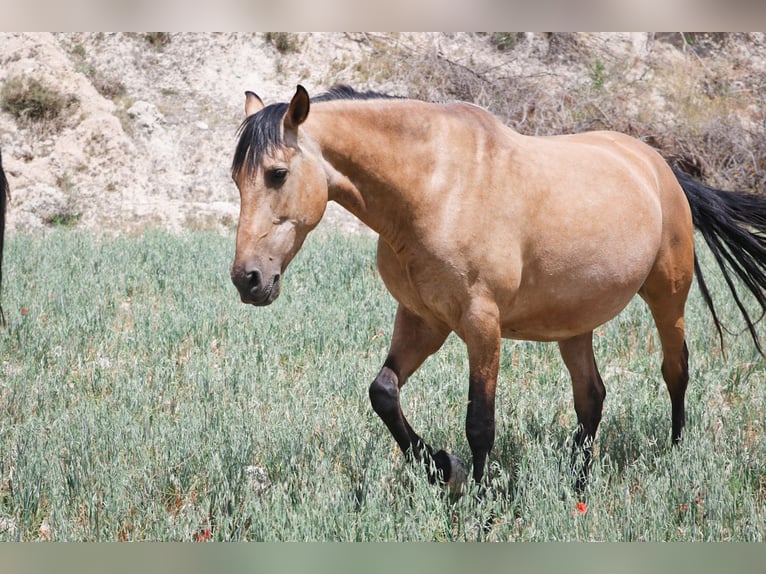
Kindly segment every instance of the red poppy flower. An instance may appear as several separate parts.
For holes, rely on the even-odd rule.
[[[24,315],[28,314],[28,309],[26,308],[21,308],[20,312]]]
[[[587,504],[584,502],[577,502],[576,505],[576,511],[580,514],[585,514],[587,511]]]
[[[212,536],[212,532],[210,528],[205,528],[195,533],[193,538],[195,542],[204,542],[208,540]]]

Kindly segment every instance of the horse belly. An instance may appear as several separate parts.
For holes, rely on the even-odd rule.
[[[545,249],[540,249],[522,264],[521,279],[515,292],[504,301],[499,300],[502,335],[507,338],[548,341],[561,340],[590,331],[611,319],[624,309],[641,287],[655,263],[661,234],[661,224],[649,227],[653,232],[634,233],[602,234],[590,239],[584,238],[578,242],[570,236],[559,242],[551,240]]]
[[[529,299],[522,296],[509,312],[501,314],[501,333],[504,338],[521,340],[552,341],[564,340],[593,330],[614,317],[624,309],[639,289],[640,284],[632,288],[602,293],[598,292],[594,295],[583,295],[579,298],[573,298],[570,293],[566,296],[556,296],[549,293]]]

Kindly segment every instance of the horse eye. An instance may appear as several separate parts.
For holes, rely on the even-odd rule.
[[[280,187],[284,182],[288,174],[288,170],[284,168],[277,168],[268,171],[266,175],[266,183],[271,187]]]

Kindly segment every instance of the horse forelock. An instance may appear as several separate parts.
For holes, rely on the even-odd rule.
[[[239,138],[232,165],[232,174],[235,178],[243,169],[255,172],[266,154],[274,152],[283,143],[282,134],[282,120],[288,108],[288,103],[275,103],[265,107],[257,113],[246,118],[240,126],[237,133]],[[334,86],[327,91],[311,99],[311,103],[317,103],[341,100],[397,99],[398,97],[372,91],[359,92],[347,85],[338,84]]]
[[[237,131],[239,138],[232,164],[232,175],[236,177],[243,169],[254,172],[260,164],[265,154],[271,153],[282,144],[282,119],[289,106],[285,103],[270,104],[258,112],[246,118]]]

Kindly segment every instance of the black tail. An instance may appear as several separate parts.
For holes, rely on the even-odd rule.
[[[0,150],[0,291],[1,293],[2,281],[2,269],[3,249],[5,228],[6,210],[7,201],[9,196],[9,187],[2,165],[2,154]],[[0,306],[0,325],[5,325],[5,319],[1,303]]]
[[[688,175],[674,168],[674,172],[690,204],[694,226],[700,231],[712,253],[732,294],[734,300],[746,321],[747,327],[758,351],[764,356],[755,325],[766,313],[766,197],[746,192],[728,192],[712,188],[694,180]],[[695,254],[694,266],[702,296],[711,312],[723,347],[723,327],[717,315],[712,299]],[[752,294],[761,307],[762,313],[758,319],[753,320],[744,305],[732,279],[734,273]]]

